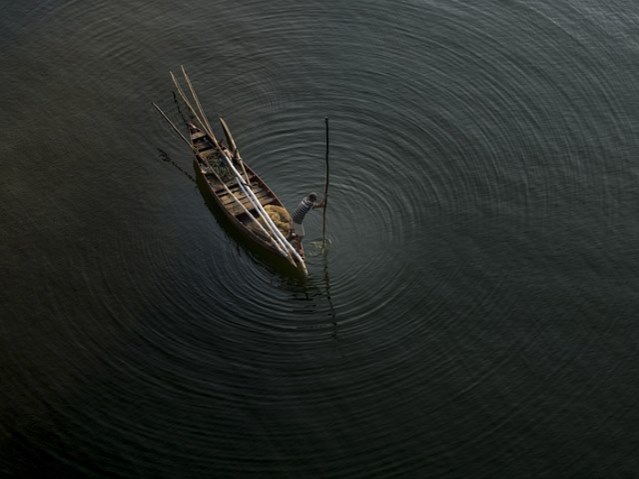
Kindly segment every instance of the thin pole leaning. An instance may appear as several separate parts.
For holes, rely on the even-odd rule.
[[[226,159],[226,156],[219,143],[202,108],[198,97],[183,66],[181,68],[187,85],[199,111],[197,113],[188,100],[172,72],[170,72],[173,82],[180,96],[195,117],[198,121],[203,130],[207,133],[214,145],[223,157]],[[244,173],[248,188],[251,189],[250,180],[244,166],[243,162],[240,157],[240,162]],[[223,127],[226,127],[225,123],[223,123]]]
[[[182,73],[191,95],[199,112],[205,131],[214,137],[213,131],[207,118],[204,112],[198,96],[193,87],[189,77],[186,72],[184,66],[181,66]],[[243,161],[241,158],[233,140],[233,145],[228,145],[233,148],[238,157],[240,163],[246,180],[250,188],[250,180],[245,168]],[[230,137],[230,132],[224,120],[220,117],[220,120],[227,136]],[[216,145],[219,150],[219,141],[215,138]]]
[[[198,123],[204,131],[207,131],[207,126],[205,122],[205,119],[201,119],[199,114],[195,110],[193,106],[192,106],[174,75],[170,70],[170,75],[176,89],[179,95],[195,118]]]
[[[246,170],[245,165],[233,138],[229,128],[227,124],[223,118],[219,116],[219,120],[221,124],[228,143],[233,152],[234,157],[237,159],[240,164],[246,180],[250,183],[250,181]]]
[[[181,70],[192,97],[197,107],[202,119],[205,123],[205,125],[209,131],[213,131],[204,112],[198,97],[194,90],[191,82],[182,64],[181,66]]]

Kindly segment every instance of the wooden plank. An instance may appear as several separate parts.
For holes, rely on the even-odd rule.
[[[267,194],[260,198],[258,198],[262,206],[266,206],[268,204],[272,203],[275,199],[273,195]]]
[[[227,194],[219,197],[224,205],[232,203],[234,201],[231,195]],[[247,207],[252,204],[248,198],[241,194],[236,194],[236,197],[242,201]],[[259,201],[261,202],[261,199],[270,195],[265,191],[261,190],[258,192],[256,191],[254,192]]]
[[[238,180],[234,179],[226,183],[227,186],[231,191],[236,192],[240,191],[240,187],[237,183],[237,181]],[[262,191],[259,184],[255,181],[251,182],[252,189],[254,192],[261,191]],[[216,193],[217,194],[224,190],[224,188],[220,188]]]
[[[207,152],[203,154],[200,154],[200,157],[205,160],[205,163],[211,163],[212,159],[212,158],[214,155],[213,153],[209,153]]]
[[[209,157],[210,155],[210,154],[214,152],[214,150],[211,146],[207,144],[206,146],[202,148],[198,148],[198,153],[201,154],[207,154]]]
[[[223,185],[219,185],[217,191],[216,189],[215,194],[219,197],[221,197],[229,194],[228,192],[230,191],[235,194],[238,195],[242,193],[239,191],[239,187],[231,182],[232,183],[226,183],[226,189]]]
[[[234,202],[232,205],[227,205],[226,208],[232,215],[237,216],[241,215],[244,212],[238,204]],[[275,198],[271,196],[265,196],[264,198],[260,199],[260,203],[264,206],[271,203],[275,201]],[[252,213],[256,210],[250,205],[246,206],[248,210]]]
[[[216,189],[216,188],[220,187],[221,184],[218,178],[219,178],[217,174],[215,172],[207,171],[205,174],[206,179],[212,189]]]

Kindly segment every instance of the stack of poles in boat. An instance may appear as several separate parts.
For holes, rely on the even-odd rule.
[[[249,211],[241,201],[228,187],[205,157],[201,156],[200,157],[205,163],[208,168],[208,171],[211,172],[222,185],[224,189],[229,195],[253,221],[259,229],[263,232],[266,237],[270,236],[268,232],[257,219]],[[195,154],[199,153],[193,145],[180,131],[160,108],[160,107],[153,103],[154,106],[165,119],[173,129],[192,150]]]
[[[220,120],[233,148],[244,173],[245,180],[235,167],[232,161],[221,147],[204,113],[198,98],[183,67],[181,69],[192,97],[198,109],[200,114],[193,107],[180,86],[172,72],[170,74],[178,93],[197,121],[233,173],[243,194],[249,201],[268,229],[268,232],[244,206],[240,200],[235,196],[215,172],[216,177],[224,186],[226,191],[232,195],[236,202],[242,205],[242,209],[259,225],[261,230],[266,233],[274,247],[295,266],[299,265],[306,273],[306,267],[304,261],[288,240],[283,235],[263,207],[250,186],[250,182],[245,167],[226,124],[221,118]],[[209,167],[210,171],[214,171],[206,159],[201,156]],[[168,122],[168,117],[156,106]],[[184,138],[190,145],[193,150],[193,145]]]

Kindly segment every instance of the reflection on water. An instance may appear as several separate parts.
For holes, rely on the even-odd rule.
[[[321,256],[325,257],[326,255],[330,254],[332,243],[330,238],[321,238],[308,241],[308,239],[305,243],[305,252],[308,257],[314,257]]]
[[[631,476],[636,470],[636,272],[637,94],[636,4],[629,2],[490,2],[477,7],[454,1],[389,3],[381,2],[173,2],[157,0],[145,3],[103,2],[88,9],[78,2],[41,2],[37,8],[12,5],[0,21],[3,139],[0,202],[3,271],[0,358],[3,370],[0,398],[0,471],[8,475],[281,477],[532,477]],[[321,241],[321,214],[311,213],[305,221],[309,278],[303,282],[278,273],[239,244],[214,218],[192,177],[192,156],[152,109],[155,101],[182,125],[189,118],[170,92],[168,71],[186,66],[208,116],[226,118],[245,159],[291,209],[308,191],[320,191],[324,183],[325,117],[331,117],[331,182],[327,248]]]

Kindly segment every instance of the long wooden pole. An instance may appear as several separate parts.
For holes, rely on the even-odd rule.
[[[205,120],[201,119],[199,115],[189,101],[177,80],[174,74],[170,71],[170,75],[172,80],[179,95],[184,102],[203,130],[208,133],[207,126]]]
[[[325,117],[326,142],[325,163],[325,177],[324,200],[323,218],[322,225],[322,230],[323,244],[326,240],[326,222],[328,199],[329,177],[329,121],[328,117]]]
[[[223,118],[219,116],[219,120],[221,124],[229,146],[233,152],[234,157],[236,158],[241,166],[243,172],[246,179],[249,184],[250,182],[245,166],[245,165],[233,138],[229,128],[227,124]]]
[[[191,83],[190,79],[187,74],[183,66],[181,64],[181,69],[185,80],[190,92],[193,99],[198,109],[202,119],[205,123],[206,126],[209,131],[213,131],[204,112],[198,97],[195,92]]]
[[[178,90],[178,92],[196,118],[198,119],[203,129],[210,137],[216,147],[223,156],[226,157],[213,131],[203,110],[199,99],[183,66],[181,66],[182,72],[192,97],[195,102],[199,112],[199,116],[195,112],[194,108],[189,103],[171,71],[171,76],[175,85]],[[250,180],[247,173],[242,159],[238,158],[242,168],[249,190],[250,188]],[[225,123],[223,123],[223,127],[226,127]]]

